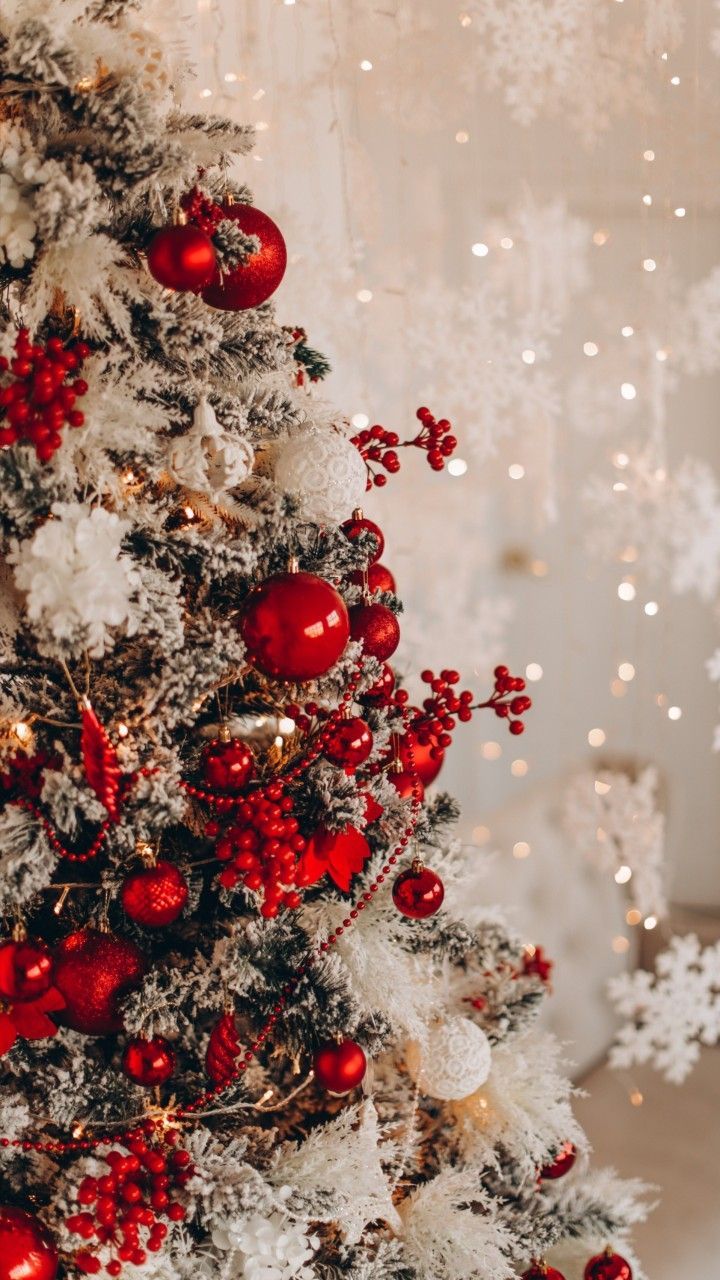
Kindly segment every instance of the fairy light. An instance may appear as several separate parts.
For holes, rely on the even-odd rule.
[[[482,242],[477,242],[472,244],[471,250],[474,256],[481,257],[487,256],[489,252],[488,246]]]
[[[472,836],[473,842],[477,845],[484,845],[489,841],[491,834],[490,829],[486,826],[481,824],[474,827],[472,831]]]
[[[670,78],[670,85],[677,86],[681,83],[679,75],[675,75]]]
[[[543,677],[543,668],[538,662],[532,662],[526,665],[525,672],[526,679],[532,682],[537,682]]]
[[[351,417],[351,422],[353,426],[359,429],[365,429],[369,424],[370,420],[368,415],[359,411]]]
[[[667,705],[667,696],[663,693],[659,693],[655,695],[655,702],[658,707],[662,708]]]
[[[678,705],[673,705],[668,708],[667,713],[668,718],[672,721],[679,721],[682,715],[682,710]]]
[[[630,944],[629,939],[622,935],[617,935],[612,942],[612,949],[614,953],[619,954],[625,953],[629,950]]]
[[[459,15],[459,22],[462,27],[465,28],[469,27],[472,23],[472,16],[464,12]]]
[[[469,133],[465,130],[459,130],[455,136],[455,141],[459,144],[466,144],[469,140]]]
[[[635,599],[636,593],[636,589],[632,582],[624,580],[618,585],[617,592],[619,599],[625,602],[630,602]]]
[[[200,90],[199,96],[204,99],[210,98],[212,95],[212,89],[207,87]]]
[[[262,120],[255,122],[255,126],[254,126],[257,132],[263,132],[268,130],[270,126],[267,121]]]
[[[653,196],[649,193],[645,193],[642,198],[643,203],[647,206],[651,206],[653,202]]]
[[[514,244],[513,239],[507,236],[500,238],[500,245],[503,249],[508,250],[512,248]]]
[[[644,612],[648,617],[652,617],[656,616],[659,610],[659,604],[655,601],[648,601],[644,607]]]
[[[129,727],[124,723],[122,722],[117,725],[117,733],[119,737],[124,739],[128,736],[129,732]]]
[[[686,215],[686,211],[685,207],[680,206],[674,209],[674,213],[675,217],[680,218],[684,218]]]
[[[295,731],[295,721],[289,717],[280,717],[278,724],[278,730],[280,735],[289,736]]]
[[[514,480],[521,480],[525,475],[525,468],[520,463],[513,463],[508,466],[508,476]]]
[[[234,72],[227,72],[224,76],[224,81],[227,83],[235,83],[238,79],[238,75]]]
[[[643,260],[643,269],[647,272],[652,272],[656,270],[657,262],[652,258],[647,258]]]
[[[611,783],[605,781],[597,778],[594,783],[594,787],[595,793],[599,796],[605,796],[611,789]]]
[[[15,737],[22,743],[28,743],[32,736],[32,731],[29,725],[23,721],[18,721],[11,725],[11,730]]]
[[[284,739],[282,735],[279,734],[274,737],[274,745],[276,748],[280,748],[284,746]]]
[[[594,748],[602,747],[606,740],[606,734],[602,728],[597,727],[590,730],[587,735],[587,740],[589,745]]]
[[[360,61],[359,65],[361,70],[365,72],[370,72],[373,68],[373,62],[369,59],[365,58]]]
[[[183,511],[188,520],[193,520],[195,515],[193,508],[189,506],[184,506]]]
[[[622,481],[615,481],[612,487],[614,492],[626,492],[628,488],[627,484]]]
[[[512,761],[511,766],[511,774],[515,777],[525,777],[528,771],[528,762],[523,759],[517,759]]]
[[[540,578],[547,576],[549,569],[547,562],[541,559],[533,559],[530,566],[531,572],[533,576]]]
[[[636,908],[629,908],[626,913],[625,918],[627,924],[632,927],[638,926],[642,919],[642,913]]]
[[[372,301],[373,295],[371,289],[363,288],[357,291],[356,296],[357,300],[362,303],[366,303]]]
[[[655,356],[656,360],[660,362],[665,362],[668,358],[668,354],[667,350],[661,348],[656,351]]]
[[[499,742],[492,740],[483,743],[481,747],[481,754],[484,759],[489,760],[495,760],[501,757],[502,753],[502,748]]]
[[[621,865],[615,873],[614,877],[616,884],[624,884],[629,882],[632,877],[632,869],[627,865]]]
[[[651,149],[648,149],[643,152],[643,159],[648,162],[652,162],[656,159],[655,151]]]
[[[628,337],[633,336],[634,332],[635,332],[633,326],[629,325],[624,325],[621,330],[621,335],[624,337]]]
[[[513,857],[517,859],[525,859],[530,855],[531,847],[529,843],[525,841],[518,841],[513,846]]]
[[[621,680],[628,683],[634,679],[636,672],[634,665],[630,662],[621,662],[618,667],[618,675]]]
[[[522,359],[525,364],[530,365],[534,364],[536,359],[536,354],[534,350],[530,349],[525,349],[522,353]]]
[[[658,921],[656,916],[651,914],[646,917],[643,922],[643,926],[646,931],[650,931],[654,929],[657,925]]]
[[[586,356],[593,357],[597,355],[599,351],[598,345],[595,342],[590,341],[583,343],[583,351]]]
[[[629,455],[623,452],[617,452],[613,455],[612,462],[613,460],[613,465],[619,468],[626,468],[629,464]]]
[[[595,245],[599,247],[603,246],[609,240],[609,232],[604,229],[598,229],[593,233],[592,240]]]
[[[618,558],[621,563],[635,563],[638,558],[638,551],[636,547],[632,545],[628,545],[620,551]]]
[[[265,96],[266,92],[264,88],[259,88],[252,96],[252,101],[256,102],[261,100]]]
[[[284,5],[289,7],[295,5],[296,1],[297,0],[283,0]]]
[[[613,697],[620,698],[626,696],[628,690],[626,684],[620,679],[613,679],[610,683],[610,690]]]
[[[641,1091],[635,1088],[629,1095],[629,1101],[633,1107],[639,1107],[643,1105],[644,1097]]]
[[[447,468],[448,472],[450,475],[458,477],[464,475],[468,469],[468,464],[464,459],[460,458],[450,459]]]
[[[623,399],[630,401],[636,399],[637,391],[635,385],[629,382],[622,382],[620,389],[620,393]]]

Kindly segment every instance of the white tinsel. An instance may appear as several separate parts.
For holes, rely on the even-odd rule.
[[[494,1208],[479,1187],[476,1172],[448,1168],[413,1192],[403,1203],[401,1210],[404,1227],[404,1245],[410,1260],[418,1266],[421,1275],[438,1280],[505,1280],[517,1274],[508,1259],[512,1241],[511,1233],[497,1220]]]
[[[17,268],[22,267],[25,261],[33,257],[35,251],[34,238],[36,228],[30,204],[23,196],[20,188],[10,173],[0,173],[0,253],[10,266]]]
[[[406,1048],[406,1062],[411,1075],[422,1091],[432,1097],[445,1100],[461,1100],[472,1094],[487,1080],[491,1065],[491,1051],[487,1037],[481,1028],[469,1019],[457,1016],[436,1022],[429,1028],[423,1042],[410,1041]]]
[[[358,449],[339,431],[330,429],[313,429],[294,436],[279,447],[275,460],[274,479],[279,488],[298,497],[301,504],[301,514],[308,520],[337,523],[349,517],[353,509],[361,505],[366,491],[366,466]]]

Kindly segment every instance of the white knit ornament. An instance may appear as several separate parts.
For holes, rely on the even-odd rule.
[[[174,478],[186,488],[214,496],[229,491],[248,477],[253,469],[254,452],[252,446],[245,439],[225,430],[219,422],[211,404],[203,397],[195,408],[192,428],[183,436],[170,442],[168,454],[168,467]]]
[[[467,1018],[456,1016],[433,1024],[429,1029],[425,1040],[422,1044],[414,1040],[408,1042],[406,1049],[406,1061],[410,1074],[422,1091],[431,1097],[447,1101],[463,1099],[473,1093],[487,1080],[491,1065],[491,1049],[487,1037],[480,1027]]]
[[[366,465],[358,449],[343,435],[337,431],[316,429],[292,437],[279,448],[275,464],[274,477],[277,486],[285,492],[298,496],[301,501],[301,515],[311,521],[337,523],[349,517],[354,509],[361,505],[366,491]]]

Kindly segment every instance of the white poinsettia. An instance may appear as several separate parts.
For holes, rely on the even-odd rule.
[[[304,1226],[276,1210],[267,1215],[259,1213],[236,1221],[231,1220],[214,1228],[212,1234],[213,1244],[224,1252],[231,1252],[233,1256],[233,1274],[246,1280],[311,1280],[316,1273],[306,1265],[312,1258],[319,1245],[318,1237],[308,1237]]]

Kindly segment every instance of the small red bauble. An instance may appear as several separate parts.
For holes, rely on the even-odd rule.
[[[414,862],[412,867],[400,873],[393,886],[392,893],[394,903],[401,914],[414,919],[425,919],[436,913],[441,907],[444,897],[444,886],[439,876],[429,868]]]
[[[368,556],[368,565],[374,565],[380,558],[386,545],[383,533],[379,526],[373,521],[363,516],[362,510],[358,509],[353,514],[352,518],[344,522],[340,527],[349,541],[355,542],[361,533],[368,531],[374,535],[375,540],[374,549]]]
[[[345,1094],[362,1082],[366,1071],[367,1063],[365,1054],[361,1046],[351,1039],[337,1041],[328,1041],[319,1047],[315,1054],[313,1063],[316,1078],[322,1087],[336,1094]]]
[[[585,1268],[584,1275],[585,1280],[632,1280],[632,1269],[627,1261],[608,1247],[603,1253],[590,1259]]]
[[[373,735],[366,722],[359,717],[349,717],[339,721],[324,748],[324,754],[334,764],[345,767],[357,767],[367,759],[373,749]]]
[[[118,1005],[122,997],[138,987],[146,971],[147,961],[140,949],[130,940],[114,934],[84,927],[63,939],[56,948],[54,981],[67,1005],[56,1017],[72,1029],[91,1035],[103,1035],[123,1029]]]
[[[533,1265],[522,1275],[521,1280],[565,1280],[565,1277],[556,1269],[542,1262]]]
[[[435,780],[441,769],[444,761],[444,750],[438,746],[436,737],[432,736],[427,743],[421,743],[413,730],[409,730],[400,738],[398,752],[400,760],[406,770],[413,769],[425,787],[429,785]]]
[[[217,272],[202,293],[205,302],[219,309],[235,311],[258,306],[273,294],[283,278],[287,262],[287,250],[283,236],[271,218],[253,205],[239,203],[224,207],[224,218],[232,220],[248,235],[257,236],[260,242],[260,249],[249,256],[243,264],[226,273]]]
[[[362,641],[365,653],[384,661],[394,653],[400,640],[400,628],[395,614],[385,605],[378,603],[362,603],[352,607],[349,612],[350,624],[350,635],[352,639]]]
[[[168,1041],[160,1036],[149,1039],[137,1037],[130,1040],[126,1046],[122,1056],[122,1069],[126,1076],[136,1084],[149,1087],[163,1083],[172,1076],[175,1066],[175,1055]]]
[[[358,701],[373,706],[385,706],[390,704],[396,681],[395,674],[389,664],[383,664],[380,678],[365,692],[359,695]]]
[[[210,281],[216,268],[216,253],[211,239],[205,232],[194,226],[177,224],[161,228],[154,236],[147,249],[147,262],[150,273],[157,282],[167,288],[183,291],[198,291]]]
[[[327,672],[340,657],[349,639],[350,629],[347,609],[341,596],[330,583],[307,572],[285,572],[272,577],[252,590],[244,606],[240,626],[251,663],[265,674],[281,679],[303,681],[315,678]]]
[[[50,951],[43,942],[32,942],[26,939],[5,941],[0,947],[0,995],[13,1002],[33,1001],[49,990],[53,979],[53,960]]]
[[[387,775],[389,780],[403,799],[415,799],[421,802],[424,798],[424,786],[418,775],[404,770],[397,771],[392,768]]]
[[[0,1207],[0,1280],[54,1280],[58,1266],[58,1253],[51,1234],[35,1215],[20,1208]]]
[[[217,739],[210,742],[203,753],[202,770],[204,781],[215,790],[226,791],[231,793],[240,791],[255,773],[255,760],[252,750],[244,741],[237,739]]]
[[[394,576],[386,566],[378,563],[369,564],[366,574],[359,570],[353,571],[349,576],[349,581],[356,585],[366,586],[371,595],[383,592],[396,593],[396,585]]]
[[[546,1180],[554,1180],[563,1177],[573,1166],[577,1157],[577,1152],[573,1143],[568,1141],[563,1144],[554,1160],[541,1168],[539,1178]]]
[[[184,876],[176,865],[166,860],[160,860],[154,865],[141,868],[129,875],[124,882],[121,891],[121,902],[126,914],[136,923],[149,928],[164,927],[174,922],[185,907],[188,897],[188,886]]]

